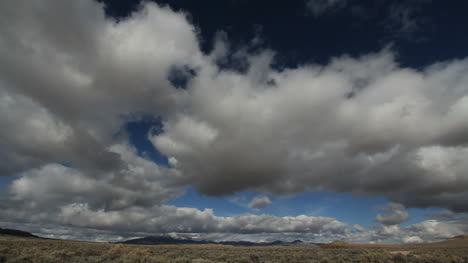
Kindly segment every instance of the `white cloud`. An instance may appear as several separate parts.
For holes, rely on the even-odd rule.
[[[272,203],[268,196],[255,196],[248,205],[249,208],[254,209],[261,209],[265,208]]]
[[[242,234],[277,233],[306,233],[317,236],[326,235],[345,235],[348,230],[348,225],[333,218],[325,217],[317,217],[301,215],[280,217],[268,215],[257,215],[249,214],[227,217],[215,216],[211,209],[200,210],[193,208],[169,206],[165,205],[144,208],[135,206],[117,210],[93,209],[86,203],[72,203],[63,206],[54,212],[43,215],[40,221],[46,224],[56,224],[74,227],[80,227],[93,229],[112,230],[116,232],[129,232],[134,233],[141,232],[154,234],[159,233],[219,233]],[[26,211],[19,209],[6,209],[2,219],[14,221],[16,215]],[[36,223],[36,221],[20,218],[23,223]]]
[[[32,205],[37,208],[46,209],[65,202],[79,202],[86,203],[95,208],[102,208],[108,210],[117,210],[132,206],[139,206],[146,207],[164,203],[174,199],[181,194],[181,190],[170,186],[178,175],[176,170],[159,167],[151,161],[138,157],[133,149],[125,145],[115,145],[110,148],[110,152],[118,153],[126,164],[126,168],[116,172],[111,172],[104,174],[88,174],[74,168],[56,164],[49,164],[37,169],[30,170],[21,174],[19,179],[13,181],[9,189],[11,200]]]
[[[468,224],[464,221],[450,221],[426,220],[426,221],[408,226],[406,230],[406,235],[412,235],[417,236],[424,240],[443,240],[457,236],[466,234],[468,230]]]
[[[354,240],[362,240],[366,242],[383,243],[415,243],[428,242],[443,241],[456,236],[466,234],[468,230],[468,225],[465,218],[447,221],[437,220],[427,220],[406,226],[398,225],[377,225],[372,229],[368,231],[359,233],[351,237]]]
[[[466,169],[450,151],[464,152],[466,138],[462,133],[468,126],[460,116],[468,90],[461,84],[468,81],[461,70],[468,68],[468,62],[463,60],[434,65],[420,71],[398,67],[391,51],[385,51],[357,58],[337,57],[327,66],[310,65],[279,71],[270,68],[267,63],[252,63],[247,74],[230,71],[220,71],[208,62],[199,69],[188,90],[189,101],[184,110],[165,122],[167,129],[163,134],[150,136],[153,144],[164,153],[178,160],[178,168],[184,173],[185,179],[203,193],[213,195],[224,195],[251,189],[279,194],[324,189],[334,191],[349,191],[365,193],[378,193],[406,205],[423,207],[438,206],[458,210],[466,209],[462,201],[467,191],[456,190],[452,198],[443,195],[447,188],[457,189],[466,183],[462,175]],[[434,147],[445,154],[448,164],[444,173],[421,163],[421,156]],[[209,133],[190,132],[180,127],[189,119],[192,127],[205,127]],[[266,53],[246,57],[250,62],[270,54]],[[439,179],[446,178],[447,174],[453,174],[452,179],[441,184]],[[421,186],[420,180],[427,182]]]
[[[404,243],[422,243],[423,241],[420,237],[416,236],[407,236],[409,237],[404,237],[403,240]]]
[[[357,231],[362,232],[366,232],[366,229],[360,225],[359,224],[355,224],[354,226],[353,224],[353,229],[354,227]]]

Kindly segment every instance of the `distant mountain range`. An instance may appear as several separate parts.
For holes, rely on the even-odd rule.
[[[323,244],[321,243],[307,243],[300,240],[296,240],[291,242],[281,241],[279,240],[271,242],[261,242],[239,241],[222,241],[218,242],[209,240],[198,240],[187,238],[176,238],[168,236],[148,236],[150,237],[137,238],[119,242],[115,243],[128,244],[133,244],[156,245],[166,245],[183,244],[217,244],[221,245],[242,246],[318,246]]]
[[[261,242],[239,241],[223,241],[219,242],[208,240],[197,240],[189,238],[176,238],[169,236],[162,235],[160,236],[150,236],[141,238],[137,238],[119,242],[115,242],[113,243],[126,244],[155,245],[175,245],[179,244],[183,245],[192,244],[217,244],[221,245],[244,246],[318,246],[323,244],[321,243],[307,243],[300,240],[296,240],[292,242],[287,242],[278,240],[271,242]],[[7,235],[21,237],[42,238],[31,233],[24,231],[12,229],[4,229],[0,228],[0,235]]]

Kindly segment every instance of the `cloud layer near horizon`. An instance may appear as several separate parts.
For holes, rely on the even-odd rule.
[[[0,220],[50,223],[62,225],[131,231],[125,224],[142,225],[138,232],[310,233],[314,235],[344,235],[350,231],[348,225],[333,218],[299,216],[289,217],[246,215],[227,218],[216,217],[211,210],[171,207],[163,204],[180,196],[182,186],[191,185],[204,195],[221,196],[249,190],[274,194],[286,194],[320,190],[382,196],[409,207],[437,207],[459,212],[468,212],[468,166],[465,161],[468,157],[468,59],[436,63],[419,70],[401,67],[396,61],[394,52],[387,49],[357,58],[343,56],[334,58],[326,65],[306,65],[278,70],[271,67],[275,54],[271,49],[252,53],[239,49],[235,55],[249,63],[246,72],[219,68],[217,64],[232,52],[227,38],[217,38],[213,52],[204,55],[200,50],[197,29],[187,21],[185,14],[151,3],[145,3],[138,12],[119,22],[105,17],[102,5],[92,1],[69,1],[49,0],[42,3],[26,1],[4,2],[0,4],[0,132],[0,176],[18,176],[5,195],[0,206],[3,210]],[[172,167],[163,167],[138,155],[121,131],[126,122],[146,116],[161,116],[164,121],[164,133],[147,135],[154,146],[169,158]],[[196,72],[184,89],[174,87],[167,76],[175,68],[187,68]],[[398,223],[405,221],[381,218],[382,228],[374,233],[400,233]],[[461,223],[450,233],[464,230]]]

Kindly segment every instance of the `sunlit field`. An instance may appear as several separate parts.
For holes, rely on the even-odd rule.
[[[184,263],[237,262],[359,262],[468,262],[468,248],[425,248],[421,246],[398,246],[367,248],[336,248],[302,247],[238,247],[218,245],[160,245],[156,246],[142,245],[131,245],[53,240],[0,236],[0,262],[84,262],[143,262],[166,263],[176,262]]]

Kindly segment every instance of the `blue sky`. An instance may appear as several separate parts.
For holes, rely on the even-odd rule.
[[[388,200],[377,197],[371,197],[355,196],[345,193],[341,194],[321,192],[314,192],[272,197],[272,204],[267,208],[260,210],[252,210],[247,206],[251,199],[260,193],[243,192],[223,198],[215,198],[201,195],[191,188],[188,188],[183,196],[176,200],[168,203],[172,205],[194,207],[201,209],[212,208],[217,216],[231,216],[244,213],[269,214],[279,216],[294,216],[303,215],[333,217],[351,224],[358,224],[369,229],[376,224],[375,218],[378,213],[383,213],[378,208],[387,204]],[[440,209],[423,209],[413,208],[409,209],[410,219],[404,224],[408,225],[423,221],[428,215],[440,212]]]
[[[244,192],[223,198],[216,198],[198,195],[193,189],[189,188],[183,196],[176,200],[169,203],[173,205],[195,207],[200,209],[213,208],[216,215],[223,216],[231,216],[244,213],[269,214],[279,216],[293,216],[304,215],[334,217],[353,224],[361,224],[366,227],[372,226],[377,212],[376,208],[387,203],[386,199],[373,197],[356,197],[349,194],[321,193],[322,192],[303,193],[294,195],[273,197],[271,198],[272,204],[264,209],[256,211],[251,209],[247,206],[253,197],[260,194],[258,193]]]

